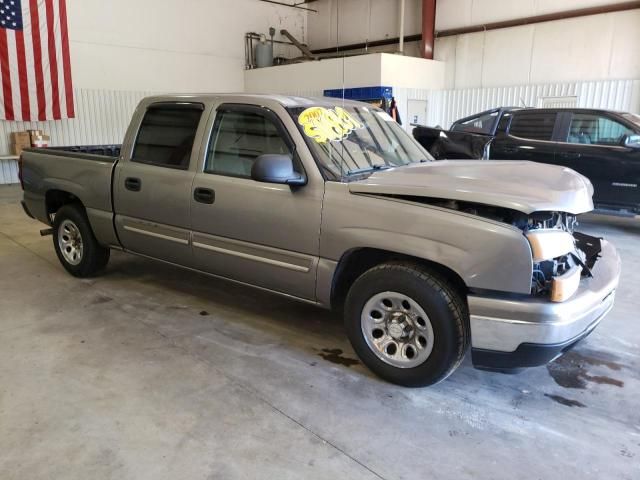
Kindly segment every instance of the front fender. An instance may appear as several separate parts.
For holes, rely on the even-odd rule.
[[[460,212],[393,199],[350,194],[337,183],[326,190],[320,250],[320,256],[337,262],[344,253],[356,248],[373,248],[416,257],[443,265],[457,273],[468,287],[525,294],[531,293],[532,257],[529,244],[521,231],[515,227]]]

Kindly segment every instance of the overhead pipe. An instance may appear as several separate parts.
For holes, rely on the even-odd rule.
[[[405,0],[400,0],[399,21],[399,53],[404,55],[404,34],[405,4]]]
[[[347,51],[365,49],[382,46],[393,45],[397,45],[399,42],[399,37],[394,37],[385,39],[365,42],[350,44],[339,46],[312,50],[312,54],[330,54]],[[414,34],[412,35],[404,35],[404,43],[420,41],[422,36],[419,34]]]
[[[640,1],[629,1],[620,3],[572,10],[528,17],[510,20],[444,30],[438,32],[436,37],[442,37],[472,33],[507,28],[534,24],[601,14],[631,10],[640,9]]]
[[[290,4],[279,1],[271,0],[258,0],[267,3],[269,3],[286,7],[294,8],[312,12],[317,13],[317,10],[306,7],[300,6],[314,1],[316,0],[305,0],[305,1],[293,4]]]
[[[420,50],[422,58],[429,59],[433,59],[434,55],[434,40],[435,26],[436,4],[436,0],[422,0],[422,34]]]
[[[315,60],[317,59],[309,49],[308,47],[300,42],[286,29],[279,30],[282,35],[289,39],[291,43],[297,47],[303,54],[307,58],[311,60]]]

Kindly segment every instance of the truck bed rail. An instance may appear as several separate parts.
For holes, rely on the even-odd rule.
[[[81,153],[114,157],[119,157],[122,145],[112,144],[107,145],[87,145],[73,146],[51,147],[48,148],[49,151],[57,151]]]

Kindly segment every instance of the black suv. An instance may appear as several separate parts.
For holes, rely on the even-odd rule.
[[[566,108],[548,109],[518,108],[498,108],[461,119],[453,123],[451,130],[445,131],[424,127],[415,127],[414,137],[433,154],[436,159],[465,159],[525,160],[567,166],[588,177],[594,186],[594,202],[598,210],[640,215],[640,116],[628,113],[591,109]]]

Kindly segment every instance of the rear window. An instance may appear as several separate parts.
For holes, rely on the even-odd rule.
[[[462,131],[471,133],[486,134],[491,134],[499,112],[495,111],[482,114],[466,120],[456,122],[452,127],[452,131]]]
[[[556,116],[556,113],[544,112],[519,112],[513,115],[509,132],[513,136],[528,139],[548,141],[552,139]]]
[[[172,105],[152,106],[146,112],[139,130],[132,161],[165,167],[183,169],[188,169],[192,149],[203,108],[201,104],[181,105]]]

